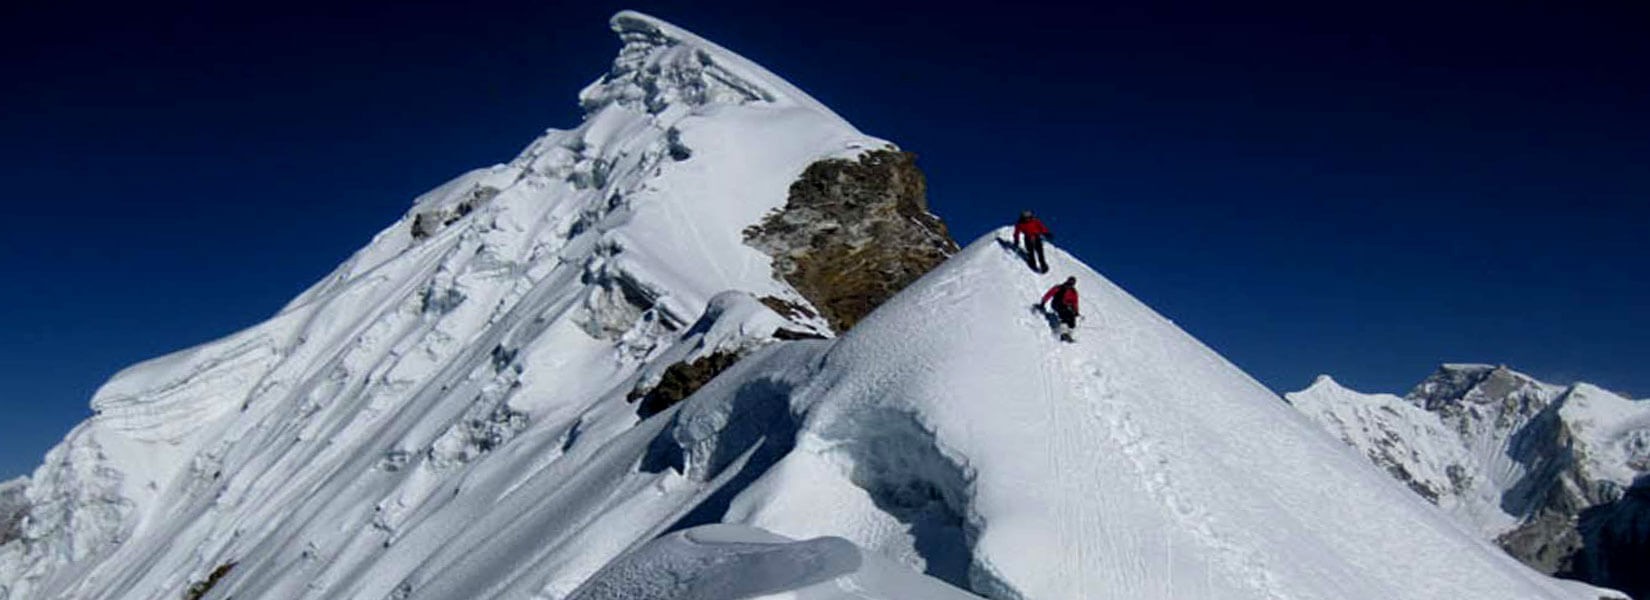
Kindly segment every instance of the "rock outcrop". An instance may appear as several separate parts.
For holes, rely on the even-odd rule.
[[[27,478],[19,478],[10,481],[0,482],[0,544],[4,544],[10,541],[21,537],[23,520],[27,513],[26,487],[27,483]]]
[[[821,315],[837,333],[843,332],[884,301],[959,250],[943,222],[927,210],[925,176],[915,165],[915,154],[885,148],[864,153],[857,160],[829,159],[811,164],[789,189],[787,204],[744,231],[746,242],[774,258],[775,275],[795,287],[822,315],[804,305],[772,296],[760,298],[760,303],[793,323],[793,328],[777,328],[772,337],[779,340],[814,338],[805,325]],[[657,414],[688,397],[744,357],[744,353],[720,351],[670,365],[652,386],[640,385],[629,396],[630,401],[638,401],[637,414],[644,418]]]
[[[1620,590],[1636,598],[1650,598],[1650,570],[1645,569],[1645,558],[1650,555],[1650,475],[1638,479],[1619,501],[1586,509],[1578,517],[1578,530],[1582,545],[1572,559],[1571,571],[1559,575],[1596,583]]]
[[[664,372],[657,385],[644,393],[639,391],[632,393],[631,400],[641,400],[636,410],[639,417],[646,418],[665,410],[691,395],[739,360],[741,355],[724,351],[711,354],[690,362],[674,363]]]
[[[787,204],[744,232],[746,242],[773,257],[775,275],[789,283],[819,310],[837,332],[845,331],[879,304],[959,250],[943,222],[927,210],[925,177],[915,164],[915,154],[891,149],[868,151],[856,160],[830,159],[811,164],[789,190]]]

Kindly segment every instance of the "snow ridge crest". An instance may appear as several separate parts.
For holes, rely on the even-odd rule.
[[[611,17],[610,26],[625,44],[608,73],[580,93],[581,106],[590,114],[612,103],[650,114],[667,116],[675,106],[684,111],[707,105],[763,103],[800,106],[827,115],[843,126],[849,125],[841,117],[777,75],[731,51],[660,19],[634,11],[622,11]]]

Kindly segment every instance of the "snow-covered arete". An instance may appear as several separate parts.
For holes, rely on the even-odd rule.
[[[731,503],[728,518],[793,537],[840,536],[956,581],[958,572],[975,590],[1000,598],[1481,598],[1599,597],[1587,586],[1546,578],[1456,527],[1448,518],[1365,463],[1254,380],[1097,273],[1056,248],[1049,251],[1051,274],[1035,275],[1003,247],[1007,229],[980,239],[894,298],[841,338],[820,360],[820,373],[793,394],[793,412],[803,415],[796,449]],[[1057,341],[1033,306],[1045,289],[1075,275],[1087,315],[1075,345]]]
[[[658,20],[627,11],[612,21],[626,43],[611,72],[580,95],[588,116],[577,129],[547,132],[510,163],[468,173],[421,197],[404,217],[269,321],[228,338],[127,368],[96,393],[96,416],[75,429],[28,481],[23,537],[0,546],[0,598],[35,598],[388,599],[597,598],[649,593],[760,594],[775,598],[958,599],[966,588],[994,598],[1597,598],[1597,590],[1540,576],[1453,526],[1219,356],[1070,256],[1052,249],[1053,275],[1033,275],[988,234],[834,340],[824,323],[788,321],[757,300],[764,295],[805,306],[802,296],[773,276],[769,257],[742,243],[742,230],[785,202],[787,186],[813,161],[884,147],[761,67]],[[643,420],[627,397],[672,365],[723,350],[746,356],[681,403]],[[1076,344],[1058,344],[1032,305],[1049,284],[1075,274],[1090,316]],[[828,339],[776,342],[778,328],[808,328]]]

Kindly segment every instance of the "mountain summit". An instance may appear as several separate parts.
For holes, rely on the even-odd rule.
[[[535,551],[484,565],[500,595],[584,576],[632,543],[663,531],[702,486],[682,486],[641,513],[627,513],[602,535],[574,525],[620,509],[622,490],[641,489],[662,475],[625,475],[632,465],[601,462],[614,438],[646,439],[636,427],[638,404],[682,365],[736,357],[777,338],[832,337],[824,311],[776,274],[773,258],[745,242],[745,229],[794,211],[792,189],[812,165],[852,164],[849,173],[876,172],[868,156],[911,167],[909,157],[885,141],[866,136],[804,93],[753,63],[657,19],[626,11],[611,20],[624,45],[608,73],[579,94],[586,116],[579,128],[546,132],[508,163],[468,172],[417,198],[407,213],[271,319],[227,338],[134,366],[114,376],[93,398],[94,417],[76,428],[26,483],[23,517],[0,549],[0,598],[171,596],[210,580],[213,597],[382,597],[429,589],[425,574],[464,571],[477,554],[454,539],[469,530],[494,543],[504,536],[474,526],[489,517],[536,534]],[[943,258],[956,247],[930,215],[922,237],[894,228],[871,241]],[[845,204],[835,218],[862,220],[926,205],[919,184],[903,195]],[[611,487],[607,500],[565,494],[574,479]],[[805,264],[816,251],[804,241],[768,247]],[[850,286],[812,286],[811,295],[860,294]],[[873,273],[893,267],[872,261],[862,265]],[[546,575],[513,582],[505,573]]]
[[[1637,563],[1650,543],[1644,497],[1650,474],[1650,406],[1585,383],[1563,386],[1547,384],[1501,365],[1445,364],[1405,396],[1357,393],[1324,376],[1307,389],[1286,396],[1293,405],[1410,488],[1535,569],[1624,589],[1639,595],[1650,591]]]
[[[510,163],[468,172],[419,197],[403,217],[268,321],[221,340],[142,363],[117,374],[93,396],[95,416],[74,429],[28,480],[0,487],[0,598],[42,598],[381,599],[970,598],[1598,598],[1600,590],[1539,575],[1475,538],[1358,458],[1241,371],[1076,259],[1053,249],[1049,277],[1028,272],[995,231],[959,250],[928,206],[913,156],[861,133],[807,95],[752,62],[657,19],[626,11],[611,20],[624,45],[609,72],[579,95],[587,116],[576,129],[547,131]],[[1090,316],[1074,345],[1055,341],[1033,303],[1050,284],[1074,275]]]

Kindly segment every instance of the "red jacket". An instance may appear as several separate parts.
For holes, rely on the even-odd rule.
[[[1022,233],[1029,239],[1037,239],[1047,235],[1051,232],[1040,220],[1035,217],[1034,217],[1017,222],[1014,228],[1013,240],[1015,244],[1019,244]]]
[[[1074,314],[1078,314],[1078,293],[1075,287],[1069,287],[1062,283],[1051,287],[1045,294],[1039,304],[1046,303],[1064,288],[1064,293],[1056,300],[1065,306]]]

